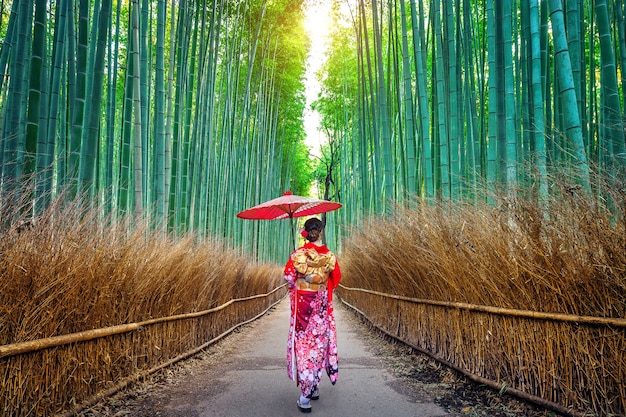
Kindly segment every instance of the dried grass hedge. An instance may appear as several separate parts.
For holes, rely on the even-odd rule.
[[[563,193],[545,203],[547,211],[530,201],[501,199],[499,205],[433,205],[417,204],[410,208],[398,208],[391,216],[370,219],[345,239],[341,256],[344,288],[338,290],[340,297],[363,312],[373,323],[389,333],[471,374],[493,381],[504,390],[517,390],[545,400],[572,415],[603,416],[626,416],[626,246],[624,195],[613,195],[610,201],[621,204],[609,209],[569,188],[563,187]],[[415,299],[411,301],[350,289],[359,288]],[[561,320],[541,313],[567,314],[570,320]],[[576,320],[576,316],[590,316],[590,320]]]
[[[123,222],[104,221],[97,211],[86,209],[78,202],[67,207],[56,203],[33,224],[18,219],[2,232],[0,243],[0,376],[2,383],[0,394],[0,410],[10,416],[53,415],[69,410],[126,379],[135,377],[198,347],[236,325],[254,317],[284,296],[285,290],[271,292],[283,284],[280,267],[275,265],[258,265],[226,248],[218,241],[200,241],[192,236],[176,238],[154,231],[139,221],[131,229]],[[231,300],[267,293],[271,295],[230,304],[222,309],[202,316],[139,326],[136,330],[105,337],[7,356],[8,347],[42,339],[162,318],[213,309]]]

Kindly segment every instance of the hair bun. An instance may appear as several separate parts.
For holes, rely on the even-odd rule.
[[[324,225],[322,221],[318,218],[310,218],[305,222],[304,227],[306,231],[310,232],[315,229],[321,231],[324,229]]]

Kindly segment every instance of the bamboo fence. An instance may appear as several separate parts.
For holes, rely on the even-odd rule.
[[[242,298],[233,299],[215,308],[207,310],[71,334],[0,346],[0,376],[1,380],[0,409],[4,415],[18,417],[29,416],[74,415],[103,396],[110,395],[132,382],[198,352],[231,332],[236,328],[259,317],[283,298],[285,285],[281,285],[268,293]]]
[[[357,311],[373,325],[389,335],[457,370],[471,379],[496,389],[535,403],[564,415],[575,416],[626,416],[626,319],[557,314],[483,306],[462,303],[417,299],[340,285],[337,292],[343,302]]]

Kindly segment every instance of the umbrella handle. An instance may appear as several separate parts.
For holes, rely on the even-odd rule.
[[[297,237],[294,230],[294,220],[292,215],[290,215],[289,218],[290,218],[291,234],[293,241],[294,245],[293,250],[295,251],[297,247]]]

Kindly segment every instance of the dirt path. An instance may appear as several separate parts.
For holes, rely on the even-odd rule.
[[[289,309],[288,301],[284,300],[269,314],[194,358],[161,373],[83,412],[81,417],[102,416],[172,417],[263,416],[272,417],[304,415],[294,405],[300,391],[286,376],[285,356]],[[336,305],[339,352],[339,381],[333,387],[326,377],[320,387],[320,400],[313,402],[313,415],[344,417],[375,417],[498,416],[548,416],[552,414],[534,408],[470,383],[421,355],[412,354],[411,349],[390,343],[370,330],[341,305]]]

